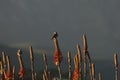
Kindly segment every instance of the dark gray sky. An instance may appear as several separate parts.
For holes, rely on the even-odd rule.
[[[120,37],[120,9],[120,1],[118,0],[1,0],[0,3],[0,42],[4,44],[13,45],[20,45],[29,44],[49,47],[53,46],[53,42],[50,40],[52,35],[55,30],[59,33],[59,40],[61,44],[60,45],[65,51],[73,49],[76,45],[78,42],[83,48],[82,39],[82,35],[85,33],[88,39],[88,43],[89,49],[91,53],[100,55],[101,54],[112,54],[116,50],[119,54],[120,50],[120,43],[119,45]]]

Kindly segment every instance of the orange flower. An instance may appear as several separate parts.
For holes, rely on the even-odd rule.
[[[75,68],[73,75],[73,79],[71,80],[79,80],[79,68],[77,68],[79,67]]]
[[[11,80],[13,77],[13,73],[10,71],[9,70],[6,74],[6,80]]]
[[[55,52],[54,57],[54,61],[56,65],[56,66],[60,65],[61,62],[63,57],[62,56],[62,55],[59,49],[58,48]]]
[[[25,69],[24,68],[20,68],[19,75],[20,78],[23,78],[25,74]]]

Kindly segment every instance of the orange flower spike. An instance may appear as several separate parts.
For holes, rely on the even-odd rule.
[[[61,52],[60,51],[58,42],[57,38],[58,36],[57,32],[54,32],[54,34],[52,38],[54,42],[55,47],[54,60],[54,61],[57,66],[60,65],[61,62],[63,57],[62,56]]]
[[[20,68],[19,75],[20,78],[23,78],[25,74],[25,69],[24,68]]]
[[[13,73],[11,71],[7,71],[6,76],[6,80],[10,80],[13,76]]]
[[[17,53],[20,66],[20,68],[19,73],[18,73],[20,78],[24,78],[25,73],[24,64],[23,66],[22,56],[21,58],[22,51],[19,49]]]
[[[79,80],[81,72],[80,74],[79,69],[79,64],[78,59],[78,55],[79,54],[75,55],[74,59],[75,69],[73,75],[73,79],[71,80]]]
[[[78,67],[76,68],[75,69],[73,75],[73,79],[71,80],[79,80],[79,67]]]
[[[60,64],[62,60],[62,55],[60,51],[58,50],[56,50],[54,56],[54,61],[57,66],[60,65]]]
[[[9,56],[6,56],[7,60],[8,68],[6,75],[6,80],[9,80],[13,78],[13,74],[11,70],[11,65]]]

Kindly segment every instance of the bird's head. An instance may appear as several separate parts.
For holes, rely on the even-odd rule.
[[[52,39],[58,37],[58,36],[57,32],[53,32],[55,33],[53,34]]]

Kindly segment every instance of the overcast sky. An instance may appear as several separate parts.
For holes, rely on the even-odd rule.
[[[119,6],[120,2],[119,0],[1,0],[0,3],[0,43],[6,44],[9,45],[19,45],[30,44],[49,47],[53,47],[53,43],[51,39],[52,35],[54,31],[57,31],[59,35],[59,42],[61,43],[60,46],[66,50],[71,49],[75,47],[77,43],[79,43],[83,49],[82,36],[84,34],[86,34],[88,41],[88,45],[91,52],[92,53],[107,54],[111,53],[111,54],[116,50],[119,54],[120,52],[120,23],[120,4]]]

